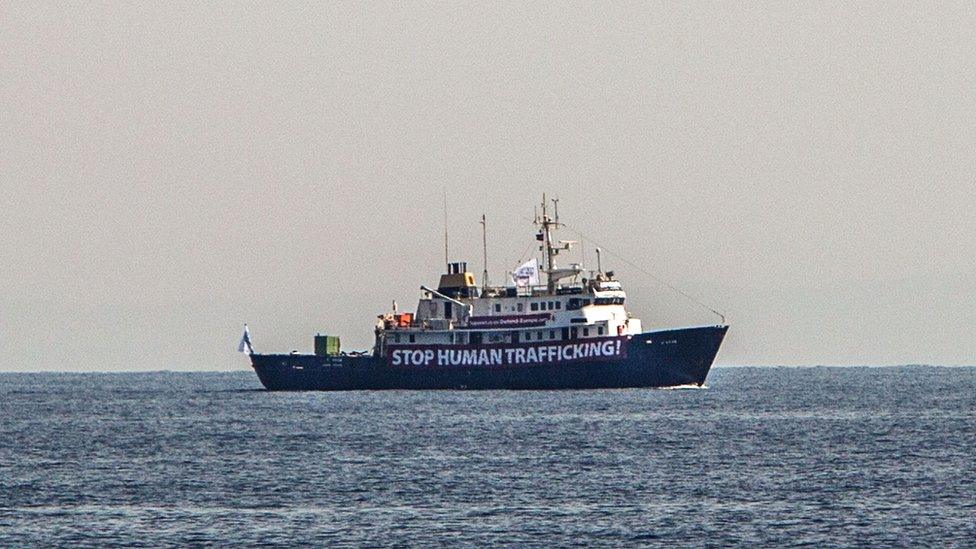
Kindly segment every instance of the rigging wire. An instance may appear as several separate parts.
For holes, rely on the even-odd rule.
[[[726,324],[726,316],[722,313],[709,306],[697,298],[680,289],[663,279],[651,273],[625,258],[624,256],[613,252],[591,238],[585,235],[577,228],[564,224],[564,226],[580,236],[580,240],[586,240],[597,246],[602,250],[648,277],[663,285],[701,307],[706,309],[721,318],[722,324]]]
[[[536,242],[534,241],[529,243],[529,244],[519,257],[518,261],[518,265],[520,265],[524,263],[524,261],[525,257],[536,244]]]

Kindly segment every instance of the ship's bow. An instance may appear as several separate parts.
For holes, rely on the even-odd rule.
[[[649,386],[660,386],[703,385],[728,330],[728,325],[717,325],[648,332],[635,336],[631,343],[631,348],[637,362],[647,368],[643,374],[653,378],[645,380]]]

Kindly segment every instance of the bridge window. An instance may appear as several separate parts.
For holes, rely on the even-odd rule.
[[[567,305],[567,310],[577,310],[583,307],[590,305],[591,301],[589,299],[577,298],[571,298]]]

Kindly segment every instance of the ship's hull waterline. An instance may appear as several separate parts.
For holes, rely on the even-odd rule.
[[[726,333],[728,326],[720,325],[648,332],[626,337],[626,353],[620,358],[597,357],[563,361],[490,365],[429,365],[391,362],[390,357],[360,356],[325,356],[294,354],[251,354],[252,365],[267,390],[433,390],[437,389],[480,390],[532,390],[667,387],[703,384]]]

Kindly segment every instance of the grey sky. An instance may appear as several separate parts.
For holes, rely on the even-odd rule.
[[[531,211],[543,191],[559,197],[564,220],[620,255],[727,313],[732,327],[718,364],[976,364],[976,32],[976,3],[731,3],[444,4],[69,3],[1,2],[0,12],[0,370],[245,369],[246,359],[233,352],[242,322],[249,321],[257,351],[309,349],[314,331],[341,334],[345,348],[369,346],[373,319],[395,300],[412,309],[421,283],[433,283],[442,268],[442,189],[449,191],[452,256],[481,271],[479,214],[489,214],[491,270],[498,280],[532,240]],[[632,309],[650,326],[716,322],[711,316],[611,256],[605,261],[626,282]]]

